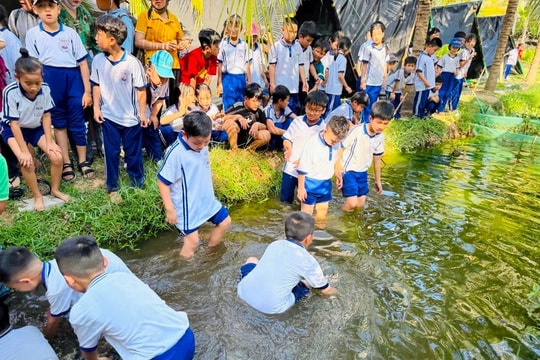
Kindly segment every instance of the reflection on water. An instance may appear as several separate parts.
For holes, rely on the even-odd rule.
[[[312,251],[339,292],[337,297],[327,298],[312,296],[284,314],[269,316],[256,312],[237,298],[238,269],[248,256],[260,256],[269,242],[283,236],[283,217],[291,210],[274,201],[241,206],[231,209],[234,224],[225,244],[214,250],[201,249],[191,261],[181,261],[178,257],[179,244],[174,233],[167,234],[144,245],[140,252],[123,256],[131,268],[173,307],[187,311],[197,338],[197,359],[531,359],[540,357],[539,325],[527,315],[527,294],[540,278],[538,241],[540,232],[539,149],[526,145],[470,142],[450,145],[410,156],[388,159],[383,171],[385,193],[381,196],[371,195],[364,211],[352,214],[342,214],[339,199],[331,205],[327,231],[335,236],[333,240],[315,242]],[[44,297],[19,295],[10,301],[17,308],[16,321],[40,323]],[[74,358],[76,343],[67,325],[54,345],[66,359]],[[458,158],[449,156],[457,145],[462,153]]]

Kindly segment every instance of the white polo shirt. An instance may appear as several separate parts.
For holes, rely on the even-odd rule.
[[[440,68],[442,72],[446,72],[450,73],[455,74],[459,66],[460,57],[457,53],[455,56],[451,56],[450,53],[446,53],[448,54],[443,55],[439,61],[437,62],[436,66]]]
[[[378,48],[372,43],[364,47],[362,62],[368,64],[366,70],[365,81],[367,86],[379,86],[383,83],[384,79],[384,75],[387,69],[386,64],[386,47],[384,43],[382,43],[380,48]]]
[[[36,128],[42,126],[42,118],[43,114],[50,111],[55,106],[50,93],[50,89],[47,83],[42,83],[42,86],[35,99],[32,100],[26,97],[24,91],[18,82],[12,82],[3,90],[3,104],[2,109],[4,122],[9,123],[9,121],[18,121],[21,128]]]
[[[304,66],[304,58],[302,49],[298,42],[295,42],[291,45],[287,44],[283,39],[273,44],[270,51],[270,58],[269,65],[275,65],[275,86],[282,85],[286,86],[289,90],[291,94],[298,94],[299,90],[298,86],[300,81],[299,74],[299,66]]]
[[[306,81],[310,80],[310,75],[309,68],[310,70],[310,65],[313,61],[313,57],[312,48],[311,46],[306,47],[304,50],[298,41],[297,39],[296,41],[300,46],[301,47],[303,52],[303,56],[304,72],[306,77]]]
[[[341,95],[343,89],[343,85],[339,80],[339,74],[345,75],[347,64],[347,58],[342,54],[340,52],[328,68],[329,72],[325,90],[326,93],[332,95]]]
[[[341,116],[345,117],[348,121],[352,122],[352,121],[354,114],[351,104],[349,100],[347,100],[344,102],[336,108],[326,115],[325,120],[324,120],[327,125],[329,121],[332,117],[337,116]]]
[[[39,329],[33,326],[26,326],[18,329],[10,328],[2,334],[0,334],[0,359],[13,360],[27,360],[31,359],[50,360],[58,360],[58,357]]]
[[[264,313],[270,314],[283,313],[295,303],[295,298],[292,290],[300,281],[305,279],[311,287],[320,289],[327,287],[328,283],[318,262],[300,243],[287,240],[278,240],[269,244],[259,262],[251,272],[242,279],[238,285],[237,292],[238,296],[252,307]]]
[[[457,79],[462,79],[466,77],[472,62],[472,60],[467,62],[464,66],[460,66],[459,69],[458,73],[456,76]],[[473,55],[475,53],[475,49],[473,47],[470,51],[466,48],[464,48],[462,52],[458,55],[459,57],[459,61],[466,61],[470,59]]]
[[[79,36],[75,30],[60,23],[58,31],[52,33],[45,30],[40,22],[39,25],[28,30],[25,43],[30,55],[39,59],[42,64],[48,66],[62,68],[74,68],[78,66],[78,63],[84,60],[88,54]]]
[[[230,74],[246,74],[246,64],[250,62],[249,51],[247,43],[239,38],[237,44],[230,44],[230,38],[226,38],[220,43],[219,52],[217,57],[218,63],[222,64],[222,72]]]
[[[426,87],[424,83],[420,79],[418,76],[415,76],[415,87],[416,91],[421,91],[433,88],[435,84],[435,66],[430,56],[423,51],[422,51],[418,58],[417,64],[416,73],[421,72],[428,82],[429,82],[430,86]]]
[[[269,103],[267,106],[263,111],[264,111],[266,118],[266,120],[271,120],[276,124],[282,123],[286,121],[293,113],[291,109],[287,106],[284,110],[281,110],[279,114],[277,114],[274,108],[273,104]]]
[[[334,165],[337,159],[338,150],[342,146],[341,142],[333,146],[328,145],[322,136],[322,131],[319,133],[309,138],[304,147],[301,156],[300,156],[297,170],[298,174],[304,174],[308,178],[316,180],[330,180],[334,174]]]
[[[302,152],[306,142],[310,137],[317,134],[327,126],[321,116],[317,123],[313,124],[308,124],[305,115],[296,118],[292,121],[289,127],[282,137],[285,140],[289,140],[292,144],[292,151],[290,159],[284,165],[283,172],[294,177],[297,177],[296,164]]]
[[[116,123],[125,127],[131,127],[139,124],[139,109],[137,97],[138,90],[146,88],[146,78],[144,69],[141,63],[132,55],[124,51],[121,59],[117,62],[112,62],[102,52],[94,57],[92,64],[92,70],[90,79],[93,84],[99,86],[101,94],[100,103],[101,111],[105,119]]]
[[[8,72],[6,75],[6,85],[14,81],[15,81],[15,64],[16,60],[20,57],[20,53],[21,43],[17,36],[5,27],[1,27],[0,30],[0,37],[3,37],[6,47],[0,51],[0,56],[4,59]]]
[[[343,166],[345,171],[365,172],[371,167],[373,156],[381,156],[384,152],[384,133],[369,135],[367,128],[367,124],[363,124],[360,124],[352,128],[342,143],[344,148],[342,156],[340,160]]]
[[[151,359],[165,352],[177,343],[189,327],[189,321],[185,312],[176,311],[171,308],[147,285],[132,274],[122,273],[102,273],[91,281],[87,290],[78,302],[74,305],[70,315],[70,322],[77,336],[81,350],[88,352],[95,350],[101,337],[105,338],[108,343],[116,350],[122,359],[139,360]]]
[[[399,82],[398,86],[395,92],[396,94],[400,94],[406,86],[414,85],[415,74],[416,73],[412,72],[406,76],[405,71],[402,67],[396,71],[388,75],[386,91],[392,92],[395,82]]]
[[[162,165],[157,174],[158,179],[170,187],[171,198],[175,209],[177,213],[177,228],[182,231],[195,229],[208,220],[219,211],[222,206],[215,196],[214,191],[211,173],[208,146],[199,152],[192,150],[182,137],[179,137],[169,148],[164,158]]]

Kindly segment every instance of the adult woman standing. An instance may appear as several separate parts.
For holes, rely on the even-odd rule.
[[[173,87],[177,85],[179,80],[179,71],[180,69],[178,52],[186,49],[190,46],[191,40],[182,40],[184,33],[181,24],[176,16],[167,9],[168,0],[151,0],[151,6],[147,11],[143,11],[138,18],[135,30],[135,46],[145,51],[144,61],[146,66],[151,55],[159,50],[165,50],[170,53],[173,58],[173,71],[176,79],[171,85]]]

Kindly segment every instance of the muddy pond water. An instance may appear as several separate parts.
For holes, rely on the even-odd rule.
[[[315,241],[310,249],[339,293],[336,297],[326,298],[314,295],[281,315],[268,316],[251,309],[235,296],[239,268],[248,256],[261,256],[268,243],[283,236],[283,218],[291,209],[274,200],[237,206],[230,209],[234,224],[223,245],[212,251],[201,249],[191,261],[181,261],[178,256],[179,242],[172,231],[142,245],[139,252],[120,254],[135,273],[146,282],[173,307],[187,312],[197,340],[196,359],[540,359],[540,333],[538,313],[531,315],[531,303],[527,296],[535,282],[540,282],[540,156],[540,145],[506,143],[473,139],[465,142],[449,143],[439,148],[385,158],[383,173],[384,194],[379,196],[372,193],[364,211],[343,215],[339,197],[330,207],[327,232],[335,237],[330,241]],[[46,305],[43,295],[19,295],[10,298],[16,324],[21,325],[25,322],[40,324]],[[65,325],[53,344],[63,359],[77,359],[75,337]]]

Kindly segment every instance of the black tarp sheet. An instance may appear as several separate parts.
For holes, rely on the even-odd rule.
[[[476,16],[481,4],[480,0],[475,2],[471,2],[455,4],[441,7],[433,7],[431,13],[432,23],[432,27],[438,27],[441,31],[441,39],[444,44],[448,44],[451,40],[456,32],[461,31],[465,32],[467,34],[471,32]]]
[[[497,46],[499,42],[499,38],[504,20],[504,16],[493,16],[489,17],[477,17],[478,27],[478,34],[479,36],[484,58],[484,62],[487,67],[490,67],[493,63],[494,58]]]

